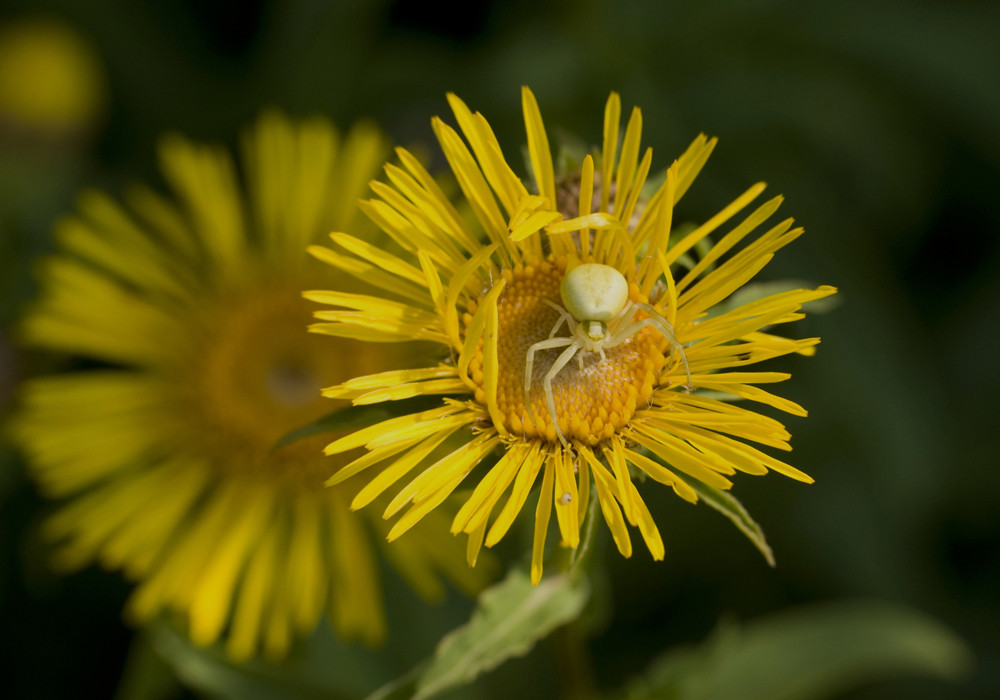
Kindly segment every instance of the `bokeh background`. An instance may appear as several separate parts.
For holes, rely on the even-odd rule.
[[[429,117],[447,112],[444,92],[453,91],[488,117],[510,158],[524,139],[518,87],[532,86],[549,129],[599,141],[604,102],[611,89],[644,110],[644,144],[654,146],[654,164],[664,168],[700,130],[720,137],[720,145],[679,212],[690,220],[702,219],[758,179],[788,197],[782,211],[805,225],[808,234],[780,255],[766,275],[840,286],[840,306],[799,324],[799,334],[824,336],[816,358],[790,360],[795,377],[782,391],[811,410],[808,420],[790,418],[795,463],[818,480],[809,487],[775,476],[739,479],[735,492],[765,529],[779,564],[773,571],[731,526],[706,508],[692,508],[660,490],[647,492],[667,544],[666,562],[654,565],[642,551],[629,560],[608,556],[610,610],[589,647],[597,686],[615,688],[668,646],[705,639],[723,616],[746,621],[802,603],[857,598],[897,602],[939,619],[969,644],[976,662],[960,685],[916,677],[872,685],[845,695],[851,698],[1000,697],[1000,542],[997,396],[1000,384],[1000,5],[994,2],[725,0],[716,2],[541,2],[421,3],[410,1],[249,0],[237,6],[215,0],[5,0],[0,7],[0,36],[26,18],[44,18],[73,31],[67,50],[82,72],[69,85],[91,85],[73,119],[32,124],[7,111],[0,116],[0,417],[13,408],[20,378],[59,367],[59,359],[19,350],[12,341],[18,314],[33,293],[32,262],[51,248],[50,228],[84,184],[113,191],[136,179],[158,183],[154,148],[165,131],[231,144],[265,105],[296,115],[325,114],[343,126],[360,117],[375,118],[396,141],[435,156]],[[111,697],[119,683],[132,634],[119,617],[128,588],[117,576],[92,569],[64,579],[49,572],[38,527],[48,507],[38,496],[15,449],[5,444],[0,455],[0,683],[16,697]],[[529,657],[496,681],[539,662]]]

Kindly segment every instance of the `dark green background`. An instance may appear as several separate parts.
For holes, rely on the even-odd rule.
[[[795,463],[818,481],[809,487],[774,476],[739,479],[735,492],[765,528],[779,564],[771,571],[735,530],[705,508],[692,508],[658,489],[646,490],[667,544],[666,562],[653,564],[642,550],[627,562],[610,553],[613,619],[591,645],[597,685],[613,689],[669,645],[705,638],[722,613],[744,620],[802,602],[861,597],[902,602],[942,620],[971,644],[978,664],[963,687],[909,679],[856,691],[850,698],[1000,697],[1000,523],[997,516],[998,348],[1000,187],[1000,5],[990,2],[794,1],[473,3],[262,1],[239,5],[213,1],[5,0],[0,21],[42,9],[76,27],[96,44],[107,71],[111,98],[107,119],[81,160],[50,176],[45,197],[7,196],[0,206],[2,321],[8,327],[31,290],[30,259],[49,247],[49,226],[83,183],[114,190],[131,179],[156,181],[155,140],[165,129],[229,144],[265,105],[277,106],[296,116],[322,112],[343,125],[360,116],[375,118],[401,143],[436,153],[428,120],[447,111],[444,91],[454,91],[489,119],[511,159],[524,139],[518,87],[533,87],[547,125],[599,142],[604,102],[612,89],[644,111],[644,144],[654,146],[654,168],[664,168],[700,130],[720,137],[720,146],[682,205],[681,216],[701,220],[759,178],[788,198],[781,211],[805,225],[808,234],[781,254],[765,275],[840,286],[840,307],[799,324],[797,334],[824,336],[816,358],[786,360],[796,377],[781,390],[810,409],[809,419],[790,418]],[[0,465],[0,681],[20,697],[109,697],[118,682],[130,633],[118,620],[127,587],[114,576],[91,570],[64,580],[46,572],[37,526],[46,509],[9,449]],[[31,374],[52,361],[22,352],[0,367],[5,376]]]

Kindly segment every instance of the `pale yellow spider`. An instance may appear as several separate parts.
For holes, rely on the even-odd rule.
[[[568,444],[558,425],[552,386],[552,381],[563,367],[575,356],[583,368],[583,352],[599,353],[603,362],[607,359],[604,350],[618,345],[648,327],[657,330],[679,354],[687,374],[687,389],[691,390],[691,374],[683,346],[675,337],[670,323],[648,303],[628,301],[629,288],[625,277],[616,269],[607,265],[589,263],[578,265],[565,275],[560,286],[560,293],[565,309],[545,299],[560,314],[547,339],[535,343],[527,350],[524,384],[524,392],[528,415],[533,420],[530,391],[535,353],[540,350],[565,347],[543,378],[543,386],[548,408],[556,434],[564,446]],[[570,337],[554,337],[564,322],[570,331]],[[632,320],[640,310],[649,316],[637,321]]]

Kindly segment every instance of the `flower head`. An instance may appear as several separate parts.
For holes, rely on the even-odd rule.
[[[0,130],[12,129],[19,135],[75,136],[92,128],[104,109],[106,97],[105,75],[94,47],[83,37],[67,26],[48,19],[35,18],[18,20],[0,28]]]
[[[386,632],[375,558],[366,530],[374,528],[380,542],[387,528],[380,518],[357,519],[346,509],[352,487],[321,488],[329,463],[315,437],[284,444],[281,437],[329,412],[330,404],[318,394],[322,386],[404,361],[401,352],[359,352],[356,341],[344,340],[334,347],[303,332],[310,310],[299,292],[327,269],[305,254],[305,246],[333,228],[351,226],[357,197],[388,151],[381,133],[361,124],[342,140],[328,122],[316,119],[297,124],[270,112],[245,136],[241,179],[232,161],[222,149],[198,146],[176,137],[163,142],[162,170],[176,197],[171,199],[141,187],[129,192],[127,209],[96,192],[82,196],[79,214],[62,222],[58,232],[62,250],[45,263],[43,299],[24,321],[24,339],[33,344],[97,360],[104,368],[39,378],[24,387],[23,407],[14,427],[47,494],[68,499],[46,524],[61,563],[72,568],[97,561],[140,582],[128,608],[139,621],[171,608],[187,616],[193,641],[206,645],[224,636],[231,656],[244,659],[261,648],[272,657],[283,655],[294,635],[309,633],[326,610],[341,634],[376,643]],[[441,592],[437,571],[449,572],[464,588],[477,588],[483,577],[469,577],[458,542],[454,551],[417,533],[406,549],[388,552],[402,574],[428,597]]]
[[[473,565],[483,543],[491,547],[507,533],[539,477],[541,484],[535,515],[532,579],[540,580],[547,529],[554,508],[562,545],[576,548],[589,500],[595,496],[621,554],[633,551],[627,525],[637,526],[654,558],[664,557],[662,539],[633,479],[639,475],[671,487],[683,500],[698,500],[689,479],[727,490],[736,471],[759,475],[772,470],[805,482],[812,479],[747,442],[788,450],[789,435],[780,422],[724,398],[755,401],[801,416],[805,410],[756,386],[788,378],[784,373],[744,371],[745,366],[792,352],[808,354],[819,339],[790,340],[764,332],[765,327],[801,319],[801,304],[834,293],[831,287],[783,292],[720,313],[716,307],[756,275],[779,249],[803,233],[788,218],[741,246],[779,207],[780,196],[759,205],[706,251],[703,243],[760,195],[765,185],[756,184],[706,222],[682,236],[673,235],[673,209],[706,162],[717,141],[700,135],[670,167],[662,184],[648,199],[642,195],[652,163],[651,148],[640,155],[641,112],[633,110],[619,148],[620,100],[613,92],[606,105],[603,146],[598,161],[586,155],[578,172],[557,181],[546,133],[534,96],[524,88],[523,106],[534,186],[530,191],[508,164],[487,121],[452,94],[448,98],[463,137],[437,117],[433,128],[475,220],[467,223],[412,155],[398,148],[400,164],[385,167],[391,184],[372,183],[376,197],[362,208],[403,250],[398,256],[367,245],[342,232],[331,235],[337,250],[313,248],[314,255],[381,288],[379,296],[309,291],[306,297],[338,308],[316,313],[315,332],[379,341],[430,340],[442,345],[441,363],[422,369],[392,371],[348,380],[325,391],[328,396],[366,404],[423,395],[442,395],[440,406],[367,427],[331,442],[325,452],[336,455],[363,446],[369,451],[336,472],[329,482],[334,485],[381,466],[351,504],[357,509],[416,471],[389,503],[384,517],[402,514],[388,534],[392,540],[426,516],[468,478],[475,486],[452,522],[451,532],[469,534],[468,559]],[[441,456],[435,449],[452,435],[463,435],[462,444]],[[500,458],[482,465],[497,450]]]

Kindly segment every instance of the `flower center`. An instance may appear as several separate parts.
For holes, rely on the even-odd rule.
[[[565,259],[551,259],[531,260],[503,273],[507,284],[498,301],[498,356],[499,372],[497,404],[504,417],[504,427],[513,434],[555,442],[557,438],[545,390],[546,378],[559,356],[576,346],[571,344],[535,351],[528,395],[532,412],[527,411],[524,390],[527,354],[534,344],[548,339],[561,314],[546,301],[561,307],[560,286],[566,267]],[[647,404],[664,363],[665,340],[654,329],[642,328],[616,345],[603,347],[604,355],[578,347],[569,362],[550,378],[556,420],[563,435],[592,445],[610,437],[627,423],[637,408]],[[471,363],[469,372],[480,385],[476,392],[477,401],[486,402],[482,384],[482,358],[480,353]],[[631,301],[647,301],[632,284],[628,293]],[[572,338],[572,332],[563,323],[555,338]]]
[[[189,358],[178,367],[179,421],[182,425],[181,439],[221,468],[247,475],[256,474],[281,483],[288,481],[315,486],[328,476],[332,462],[322,454],[322,448],[330,439],[330,433],[296,441],[276,449],[276,443],[295,429],[305,426],[349,402],[333,402],[321,396],[321,388],[379,369],[379,353],[361,352],[355,341],[341,340],[332,346],[329,338],[320,338],[305,331],[311,319],[312,305],[302,299],[297,284],[252,289],[205,306],[201,338]]]

